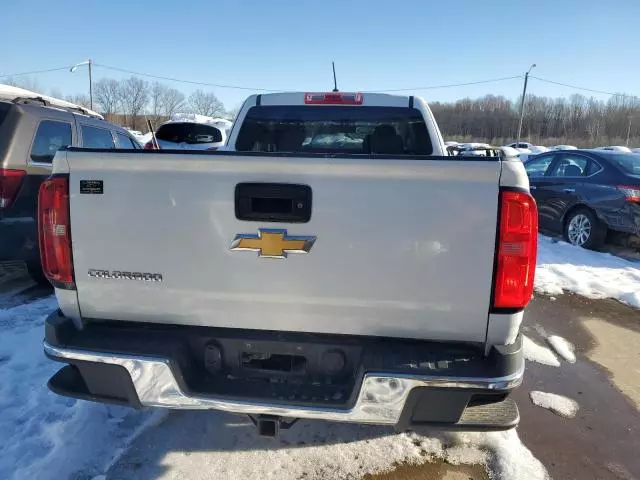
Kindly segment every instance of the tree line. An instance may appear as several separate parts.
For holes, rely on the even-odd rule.
[[[530,95],[526,95],[521,140],[543,145],[570,144],[580,147],[588,147],[608,145],[625,145],[629,136],[629,146],[640,146],[640,98],[623,95],[615,95],[605,101],[577,94],[565,98],[553,98]],[[442,132],[446,139],[469,141],[478,141],[495,144],[505,144],[515,141],[519,119],[520,99],[513,101],[503,96],[488,95],[477,99],[465,98],[452,103],[430,103],[431,108]]]
[[[627,144],[627,135],[631,146],[640,146],[640,98],[620,94],[612,96],[606,101],[577,94],[565,98],[552,98],[533,95],[526,96],[521,140],[537,144],[571,144],[581,147]],[[132,76],[124,79],[102,78],[93,84],[94,109],[103,114],[107,119],[134,129],[146,130],[146,118],[150,119],[155,128],[177,112],[197,113],[208,116],[225,116],[232,119],[235,112],[228,112],[213,92],[197,90],[187,97],[181,91],[159,82],[149,82],[138,77]],[[447,140],[474,141],[496,144],[505,144],[515,141],[519,120],[520,98],[512,100],[503,96],[487,95],[476,99],[466,98],[450,103],[434,102],[430,104],[443,135]],[[58,89],[51,89],[51,95],[89,108],[89,96],[85,94],[63,96]],[[10,79],[6,83],[41,92],[37,82],[26,76],[18,81]]]
[[[212,117],[230,116],[234,112],[227,112],[223,104],[214,93],[201,90],[196,90],[187,97],[180,91],[159,82],[150,82],[135,76],[123,79],[103,78],[93,83],[93,110],[100,112],[106,119],[133,129],[146,130],[146,119],[151,120],[154,128],[177,112],[195,113]],[[50,91],[50,95],[88,108],[92,105],[88,94],[63,95],[56,87]],[[40,91],[38,83],[28,78],[17,80],[10,79],[5,83],[34,91]]]
[[[156,81],[152,83],[135,76],[119,80],[104,77],[94,84],[93,89],[94,106],[108,119],[119,120],[119,122],[134,129],[141,128],[140,122],[145,116],[151,120],[154,127],[178,112],[184,112],[195,113],[212,117],[219,117],[227,114],[223,104],[214,93],[197,90],[187,97],[181,91]]]

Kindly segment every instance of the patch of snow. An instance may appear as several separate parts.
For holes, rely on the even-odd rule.
[[[561,294],[565,291],[570,291],[586,297],[596,299],[613,298],[636,308],[640,308],[640,263],[633,262],[605,253],[592,251],[539,235],[538,240],[538,251],[535,281],[535,290],[540,293],[555,295]]]
[[[599,147],[595,149],[598,150],[602,150],[618,152],[623,153],[631,153],[632,151],[629,147],[623,146],[602,146],[604,147]]]
[[[62,365],[46,358],[42,350],[45,316],[57,307],[54,296],[16,307],[0,310],[0,430],[2,434],[2,454],[0,458],[0,478],[21,480],[27,478],[48,479],[77,478],[90,478],[103,473],[114,455],[146,426],[155,413],[137,411],[127,408],[101,405],[58,396],[49,391],[46,385],[49,379]]]
[[[466,443],[477,448],[491,452],[491,457],[488,463],[491,478],[500,479],[510,479],[546,480],[550,478],[544,466],[520,440],[515,428],[507,431],[499,432],[478,433],[474,432],[453,434],[458,441]]]
[[[176,113],[172,115],[167,123],[174,122],[180,122],[199,123],[204,124],[213,125],[225,130],[230,130],[233,123],[227,119],[219,117],[211,117],[203,115],[192,113]]]
[[[558,415],[567,418],[574,418],[579,409],[578,403],[572,399],[561,395],[538,391],[531,391],[530,394],[531,401],[536,405],[552,411]]]
[[[536,145],[530,147],[531,152],[535,154],[547,152],[549,151],[549,148],[548,148],[544,146]]]
[[[558,359],[551,350],[534,342],[527,336],[523,334],[523,347],[524,355],[527,360],[550,366],[559,367],[560,363]]]
[[[565,360],[570,363],[575,363],[576,361],[575,348],[573,344],[562,337],[554,335],[547,337],[547,342],[551,345],[554,351],[561,357]]]
[[[546,470],[520,441],[515,430],[504,432],[454,434],[436,431],[423,435],[414,432],[398,434],[388,427],[347,424],[301,420],[290,430],[283,430],[278,442],[257,436],[254,425],[245,418],[221,412],[190,412],[184,415],[171,415],[160,429],[147,431],[106,476],[123,480],[156,477],[160,460],[165,473],[161,478],[200,480],[211,478],[211,472],[215,472],[216,478],[227,478],[252,480],[275,478],[280,480],[309,479],[336,479],[357,478],[393,470],[397,464],[419,464],[442,461],[454,464],[484,464],[491,473],[491,478],[518,479],[547,479]],[[131,464],[140,465],[135,471],[130,468]]]
[[[556,146],[550,147],[549,149],[553,151],[558,150],[576,150],[577,148],[577,147],[570,145],[558,145]]]
[[[152,137],[152,133],[150,132],[147,133],[140,136],[136,136],[137,140],[144,146],[147,142],[151,141]]]

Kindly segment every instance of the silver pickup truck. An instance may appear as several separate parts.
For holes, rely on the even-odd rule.
[[[262,435],[274,435],[300,418],[393,425],[400,429],[437,425],[452,429],[507,429],[518,423],[519,413],[508,393],[521,383],[524,367],[520,327],[524,309],[532,295],[537,243],[537,211],[521,161],[504,153],[493,157],[448,157],[436,122],[422,98],[360,93],[285,93],[251,96],[243,105],[224,149],[214,152],[180,151],[102,151],[68,148],[56,154],[53,173],[39,191],[39,224],[43,268],[55,289],[60,308],[46,320],[45,354],[67,364],[48,383],[53,392],[83,399],[144,407],[221,410],[251,415]]]

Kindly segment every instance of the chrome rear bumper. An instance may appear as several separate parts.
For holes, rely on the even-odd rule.
[[[411,391],[420,387],[459,390],[471,390],[482,393],[509,391],[521,383],[524,370],[524,359],[516,372],[507,376],[492,378],[473,378],[380,373],[370,372],[364,375],[355,404],[350,408],[335,408],[320,406],[296,406],[263,401],[240,401],[209,395],[187,394],[176,377],[170,358],[104,353],[54,346],[44,341],[44,351],[49,357],[65,362],[87,362],[122,366],[129,374],[141,405],[145,406],[184,409],[213,409],[236,413],[255,415],[261,414],[293,418],[318,419],[334,421],[394,425],[398,423]]]

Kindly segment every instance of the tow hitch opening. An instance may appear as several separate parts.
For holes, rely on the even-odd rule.
[[[249,415],[249,417],[258,430],[258,434],[263,437],[278,438],[281,429],[287,430],[296,423],[298,419],[292,419],[269,415],[256,415],[258,416]]]

